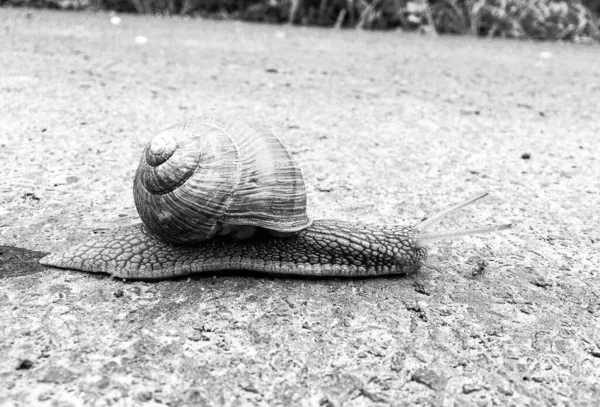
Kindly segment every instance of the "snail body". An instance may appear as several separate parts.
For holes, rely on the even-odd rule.
[[[143,223],[112,230],[58,253],[48,255],[40,260],[43,265],[93,272],[100,272],[127,279],[160,279],[197,273],[224,270],[251,270],[279,274],[352,277],[412,273],[420,268],[427,255],[424,243],[435,239],[501,230],[512,226],[507,225],[445,233],[427,234],[428,227],[488,194],[483,194],[439,213],[414,226],[379,225],[331,220],[311,221],[306,213],[306,193],[301,171],[278,139],[262,127],[236,120],[211,117],[191,120],[173,126],[155,136],[144,150],[134,181],[134,200]]]
[[[197,273],[224,270],[247,270],[280,274],[318,276],[338,276],[351,277],[409,273],[418,270],[427,251],[415,241],[416,231],[410,227],[382,227],[366,224],[327,220],[318,220],[308,227],[289,237],[276,237],[262,231],[247,239],[240,239],[230,236],[222,236],[192,245],[176,245],[163,241],[141,224],[116,229],[95,237],[87,242],[73,247],[61,253],[50,255],[42,259],[42,264],[91,272],[101,272],[128,279],[161,279]]]

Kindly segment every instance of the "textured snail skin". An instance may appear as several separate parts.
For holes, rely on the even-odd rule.
[[[95,237],[86,242],[59,253],[48,255],[39,261],[44,265],[90,272],[99,272],[126,279],[164,279],[196,273],[211,272],[222,270],[247,270],[288,275],[354,277],[412,273],[418,270],[426,256],[426,250],[418,244],[416,228],[403,226],[384,226],[338,221],[320,220],[291,237],[279,238],[271,236],[264,232],[246,240],[240,240],[225,236],[192,245],[174,245],[157,238],[141,224],[120,228]]]

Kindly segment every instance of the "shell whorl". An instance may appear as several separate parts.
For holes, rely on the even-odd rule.
[[[208,117],[189,120],[175,125],[157,134],[144,149],[134,181],[134,199],[141,219],[152,232],[166,241],[183,244],[194,243],[208,239],[219,233],[226,233],[233,226],[256,226],[280,232],[294,232],[311,225],[306,213],[306,198],[304,182],[301,171],[279,140],[269,132],[261,127],[231,118]]]

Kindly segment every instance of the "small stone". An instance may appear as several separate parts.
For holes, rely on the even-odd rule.
[[[444,389],[447,383],[447,379],[434,371],[429,369],[421,368],[415,371],[411,377],[411,380],[424,385],[435,391],[439,391]]]
[[[328,399],[326,395],[319,400],[319,406],[322,407],[332,407],[336,405]]]
[[[533,313],[532,310],[526,307],[521,307],[520,306],[519,311],[527,315],[531,315]]]
[[[331,363],[331,367],[336,368],[340,368],[345,367],[348,363],[348,359],[344,357],[338,358],[340,359],[335,360]]]
[[[422,310],[418,301],[414,301],[405,303],[406,310],[417,312],[421,312]]]
[[[594,349],[587,349],[587,351],[591,356],[596,358],[600,358],[600,348],[596,348]]]
[[[44,401],[49,400],[54,396],[54,392],[51,390],[40,393],[38,396],[38,401]]]
[[[598,300],[591,300],[587,307],[587,311],[591,314],[595,314],[598,310],[600,306],[600,301]]]
[[[302,328],[306,329],[310,329],[310,324],[309,326],[308,322],[305,322],[302,324]]]
[[[489,263],[486,259],[480,258],[479,259],[477,255],[473,260],[474,265],[471,269],[471,276],[474,277],[479,277],[485,274],[487,269],[489,265]]]
[[[496,387],[497,391],[502,394],[509,396],[513,396],[514,392],[511,387],[510,382],[506,379],[502,377],[498,376],[490,378],[491,382],[491,384]],[[527,379],[524,376],[523,380],[532,380],[531,379],[531,377],[527,377]]]
[[[361,389],[361,395],[376,403],[389,403],[389,402],[386,398],[379,394],[365,390],[366,389]]]
[[[41,197],[32,192],[26,192],[20,197],[22,198],[24,202],[29,202],[36,201],[36,202],[41,200]]]
[[[150,390],[146,390],[138,393],[137,397],[140,401],[145,402],[149,401],[152,399],[153,395],[151,391]]]
[[[107,388],[110,384],[110,380],[108,377],[104,376],[98,381],[97,386],[99,389],[103,389]]]
[[[462,389],[463,394],[468,394],[481,390],[481,386],[474,384],[466,383],[468,384],[463,384]]]
[[[333,190],[333,186],[331,185],[320,185],[316,187],[317,190],[321,192],[330,192]]]
[[[405,358],[403,354],[399,352],[397,352],[392,356],[391,363],[391,370],[397,372],[399,372],[404,368]]]
[[[452,309],[444,307],[440,307],[438,310],[440,316],[444,316],[443,317],[452,315],[454,312]]]
[[[119,298],[123,297],[124,293],[123,290],[120,289],[118,290],[113,293],[114,297]]]
[[[188,340],[196,342],[201,341],[209,341],[210,339],[210,338],[200,333],[193,333],[187,336],[187,338]]]
[[[426,283],[419,281],[415,281],[413,284],[414,290],[419,293],[422,294],[429,296],[431,295],[431,292],[430,285]]]
[[[514,391],[509,387],[505,386],[499,386],[498,389],[499,392],[507,396],[511,396],[514,395]]]
[[[547,279],[544,277],[540,275],[533,275],[529,280],[530,283],[535,286],[541,288],[545,289],[549,287],[552,287],[553,285],[552,281]]]
[[[254,384],[248,380],[243,380],[239,385],[242,389],[248,392],[257,393],[259,393]]]
[[[29,359],[23,359],[19,361],[19,362],[16,369],[19,370],[23,370],[30,369],[34,364],[34,362]]]

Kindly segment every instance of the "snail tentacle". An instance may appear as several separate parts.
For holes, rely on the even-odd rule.
[[[491,226],[468,229],[460,229],[447,231],[433,232],[425,232],[431,227],[450,217],[463,208],[476,202],[486,197],[490,194],[486,192],[479,195],[475,196],[426,218],[414,227],[418,230],[417,237],[418,241],[422,244],[436,240],[449,239],[464,236],[496,232],[509,229],[513,227],[516,223],[511,223]]]

